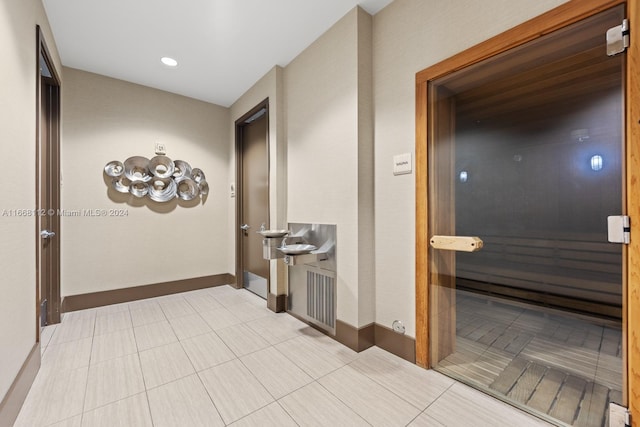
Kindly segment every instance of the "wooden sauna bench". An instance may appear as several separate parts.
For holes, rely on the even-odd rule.
[[[456,260],[457,286],[461,289],[513,298],[559,308],[618,319],[621,318],[622,287],[621,248],[620,244],[563,238],[552,239],[533,237],[516,237],[489,235],[481,237],[484,243],[483,249],[475,253],[458,253]]]

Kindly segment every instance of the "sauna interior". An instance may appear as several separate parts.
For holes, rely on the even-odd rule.
[[[433,235],[480,237],[485,245],[478,252],[454,252],[430,248],[430,362],[435,369],[559,425],[608,427],[608,402],[623,403],[623,245],[607,242],[607,216],[624,213],[623,189],[624,57],[606,55],[605,32],[622,21],[624,8],[618,7],[482,62],[429,82],[429,227]]]

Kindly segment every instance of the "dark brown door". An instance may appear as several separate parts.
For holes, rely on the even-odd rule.
[[[36,201],[37,255],[38,303],[40,308],[39,321],[41,326],[60,322],[60,173],[60,82],[41,35],[38,30],[39,63],[38,98],[37,137],[37,184]]]
[[[268,290],[269,262],[263,258],[262,236],[257,233],[262,225],[268,228],[269,219],[268,212],[268,147],[267,143],[268,125],[266,107],[262,107],[248,117],[240,126],[241,170],[239,187],[240,191],[240,236],[242,276],[243,287],[266,299]]]

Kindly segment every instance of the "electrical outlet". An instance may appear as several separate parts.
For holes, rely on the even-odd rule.
[[[158,155],[166,155],[166,147],[164,143],[156,142],[155,145],[155,153]]]
[[[395,320],[392,325],[393,331],[400,334],[404,334],[405,332],[405,327],[401,321],[397,320]]]

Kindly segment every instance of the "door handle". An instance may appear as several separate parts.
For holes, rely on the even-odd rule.
[[[40,232],[40,236],[44,239],[49,239],[55,236],[56,234],[56,233],[45,229]]]
[[[483,242],[480,238],[472,236],[433,236],[430,240],[430,245],[435,249],[470,252],[476,252],[483,248]]]
[[[242,224],[244,225],[240,226],[241,229],[245,231],[249,230],[251,227],[247,224]]]

